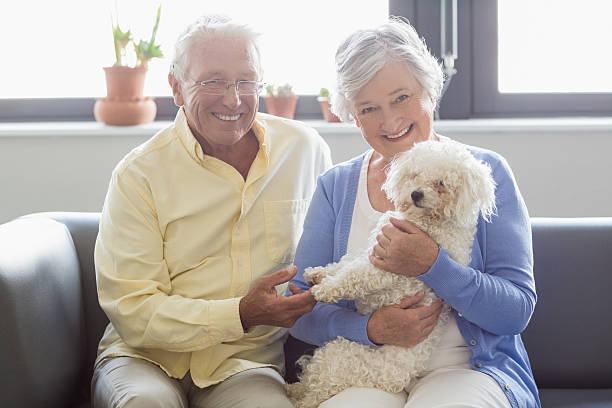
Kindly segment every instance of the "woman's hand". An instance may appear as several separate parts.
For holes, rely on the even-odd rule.
[[[418,295],[404,297],[400,303],[401,304],[382,307],[373,313],[368,321],[366,330],[369,338],[372,342],[379,344],[387,344],[405,347],[412,347],[426,339],[436,325],[442,306],[442,301],[438,300],[434,302],[429,306],[410,307],[420,302],[424,297],[424,293],[420,292]]]
[[[381,232],[377,237],[377,242],[369,256],[370,262],[375,266],[386,271],[402,275],[414,277],[421,275],[427,272],[437,259],[439,248],[436,242],[412,223],[408,221],[390,218],[391,223],[384,226]]]

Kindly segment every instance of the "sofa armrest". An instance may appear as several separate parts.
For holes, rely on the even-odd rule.
[[[109,321],[99,305],[96,284],[94,258],[94,249],[99,227],[100,213],[96,212],[41,212],[23,216],[22,219],[42,218],[55,220],[63,224],[67,227],[75,247],[79,262],[82,299],[86,333],[85,342],[84,359],[82,369],[84,374],[82,381],[81,392],[84,398],[88,400],[93,367],[97,354],[98,344]]]
[[[64,407],[72,405],[80,379],[84,332],[84,326],[79,263],[71,236],[64,224],[48,219],[19,219],[0,226],[0,308],[2,315],[0,322],[0,366],[2,370],[2,391],[0,395],[0,406],[7,407],[25,406],[30,407]]]

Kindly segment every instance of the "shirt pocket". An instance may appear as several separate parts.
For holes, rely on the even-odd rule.
[[[275,263],[289,263],[293,262],[297,245],[303,230],[303,224],[310,200],[304,199],[297,200],[269,201],[264,202],[264,211],[266,243],[269,256]]]

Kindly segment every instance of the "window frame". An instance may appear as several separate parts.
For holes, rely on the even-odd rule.
[[[457,71],[440,103],[439,119],[451,119],[521,117],[585,116],[609,116],[612,104],[612,93],[571,93],[503,94],[498,91],[497,80],[497,0],[459,0],[458,5],[458,39],[459,57],[455,64]],[[0,122],[84,121],[94,121],[93,110],[96,98],[83,98],[9,99],[0,99]],[[408,19],[425,39],[433,54],[440,58],[440,2],[430,0],[388,0],[390,15],[402,16]],[[300,95],[296,111],[296,119],[306,120],[323,118],[315,95]],[[156,120],[173,120],[178,110],[171,97],[155,97],[158,109]],[[265,100],[260,97],[260,111],[266,112]]]
[[[612,93],[499,93],[498,88],[498,70],[497,1],[481,0],[473,0],[472,13],[473,84],[472,88],[473,100],[472,117],[539,117],[562,116],[609,116],[612,104]]]
[[[612,103],[612,93],[531,93],[503,94],[498,91],[497,22],[497,0],[459,0],[458,5],[458,58],[455,63],[456,73],[453,77],[442,99],[438,110],[440,119],[556,117],[567,117],[586,116],[593,117],[610,116]],[[428,46],[434,55],[440,59],[440,5],[439,1],[423,0],[390,0],[389,5],[390,14],[403,16],[409,19],[421,36],[425,38]]]

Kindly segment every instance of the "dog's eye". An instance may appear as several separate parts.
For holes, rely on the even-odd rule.
[[[438,186],[440,187],[444,187],[444,183],[441,179],[439,182],[438,180]]]

